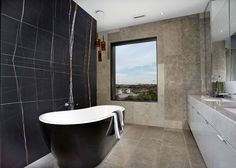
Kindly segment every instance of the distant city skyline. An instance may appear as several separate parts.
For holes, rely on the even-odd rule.
[[[116,84],[157,84],[157,67],[156,58],[157,60],[156,53],[156,41],[150,41],[152,42],[147,42],[131,44],[124,45],[120,46],[116,46]]]

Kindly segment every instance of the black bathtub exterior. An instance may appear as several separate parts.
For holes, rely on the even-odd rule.
[[[110,151],[117,141],[114,132],[113,118],[112,117],[99,121],[90,123],[73,125],[57,125],[42,123],[41,121],[41,127],[47,144],[53,154],[57,159],[59,167],[62,168],[93,168],[99,164],[106,156]]]

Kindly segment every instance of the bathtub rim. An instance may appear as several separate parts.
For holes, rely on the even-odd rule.
[[[43,124],[58,125],[65,125],[63,126],[70,125],[79,125],[92,123],[101,121],[114,116],[114,112],[118,110],[125,111],[125,108],[123,106],[113,105],[97,105],[99,106],[95,106],[81,109],[71,110],[65,110],[61,111],[49,112],[42,114],[38,117],[40,122],[45,123]],[[68,111],[70,113],[76,113],[76,111],[84,111],[90,109],[102,108],[106,108],[107,107],[116,107],[116,109],[112,110],[111,111],[109,114],[105,115],[102,116],[92,120],[87,121],[87,120],[83,122],[63,122],[57,122],[54,120],[50,120],[44,119],[48,116],[46,115],[51,115],[61,113],[67,113],[68,115]]]

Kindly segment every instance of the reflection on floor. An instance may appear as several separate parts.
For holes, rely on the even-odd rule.
[[[97,168],[206,168],[204,162],[192,135],[189,131],[185,131],[173,129],[168,129],[156,127],[155,127],[129,125],[125,127],[125,131],[121,139],[115,146],[107,157]],[[26,168],[58,168],[55,158],[50,154],[44,158],[39,161],[34,163]]]

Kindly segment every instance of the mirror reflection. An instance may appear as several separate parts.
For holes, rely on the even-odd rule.
[[[229,15],[229,1],[227,0],[215,0],[217,1],[212,1],[211,6],[211,29],[212,53],[211,51],[212,59],[212,75],[211,79],[213,83],[217,81],[224,81],[229,80],[230,76],[227,72],[231,70],[226,68],[230,68],[231,67],[226,65],[230,62],[230,34],[229,30],[230,30],[229,24],[230,26],[229,20],[230,22]]]
[[[236,10],[235,12],[236,6],[236,1],[234,0],[230,0],[230,30],[231,46],[231,58],[228,62],[227,64],[230,68],[231,67],[228,73],[229,75],[230,73],[229,77],[229,80],[234,81],[236,81]]]

